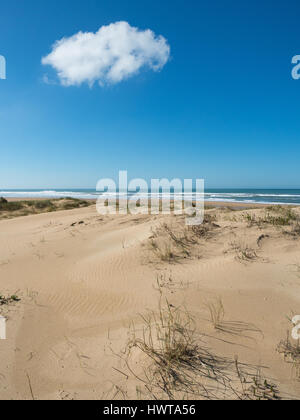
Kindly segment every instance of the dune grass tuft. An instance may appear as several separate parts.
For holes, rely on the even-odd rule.
[[[287,338],[279,343],[277,350],[279,354],[283,355],[284,359],[284,361],[291,364],[292,366],[293,371],[297,379],[300,379],[300,344],[299,339],[294,345],[291,341],[289,337],[289,331],[287,334]]]
[[[178,262],[183,259],[191,258],[194,256],[199,256],[199,247],[200,241],[210,239],[215,233],[215,231],[219,226],[213,222],[211,217],[207,216],[202,225],[190,226],[186,226],[183,219],[174,219],[167,223],[165,222],[159,225],[156,229],[152,230],[152,234],[149,240],[149,248],[155,256],[158,261],[173,263]]]
[[[159,301],[157,310],[148,311],[145,315],[141,315],[142,324],[137,327],[133,324],[130,329],[128,341],[124,350],[119,357],[124,363],[124,371],[118,370],[126,380],[134,380],[137,397],[143,399],[163,400],[206,399],[210,400],[225,399],[256,400],[263,399],[267,400],[280,399],[277,387],[262,377],[259,367],[246,364],[239,363],[238,358],[232,359],[218,356],[208,349],[204,341],[205,337],[197,331],[196,323],[192,314],[185,307],[172,305],[164,294],[163,287],[159,288]],[[121,388],[118,384],[115,388],[119,394]],[[121,393],[128,398],[128,394],[124,389]],[[216,321],[221,320],[222,316],[216,316]],[[138,369],[137,366],[144,367]]]
[[[231,248],[235,251],[236,257],[237,260],[241,262],[253,262],[257,259],[259,258],[256,250],[248,245],[235,242],[231,242]]]

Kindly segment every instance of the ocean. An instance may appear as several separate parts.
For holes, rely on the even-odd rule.
[[[300,189],[220,189],[206,189],[204,195],[206,201],[216,201],[232,203],[252,203],[275,204],[287,204],[300,205]],[[28,189],[24,190],[18,189],[9,189],[11,190],[2,189],[0,192],[0,197],[11,198],[22,198],[26,199],[31,198],[56,198],[71,197],[81,199],[96,199],[100,196],[103,198],[107,198],[111,196],[111,194],[98,192],[94,189]],[[185,199],[200,199],[201,195],[189,193],[185,193]],[[178,194],[171,194],[172,198],[176,199],[181,198]],[[145,192],[143,196],[151,196],[150,192]],[[120,192],[120,198],[124,198],[126,194]],[[129,196],[134,193],[128,193]]]

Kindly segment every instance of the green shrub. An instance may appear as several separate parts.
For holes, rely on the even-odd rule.
[[[87,201],[86,200],[68,199],[68,202],[64,203],[63,203],[62,207],[64,210],[68,210],[77,208],[86,207],[90,205],[91,204]]]
[[[7,202],[1,200],[0,205],[0,211],[14,211],[21,210],[24,206],[22,202]]]
[[[42,200],[40,201],[36,201],[34,202],[34,206],[35,208],[40,210],[48,208],[52,208],[55,207],[52,201],[50,200]]]

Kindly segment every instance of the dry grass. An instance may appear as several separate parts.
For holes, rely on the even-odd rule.
[[[298,221],[294,223],[291,226],[290,230],[285,230],[284,233],[291,236],[295,239],[299,238],[300,236],[300,224]]]
[[[140,394],[155,399],[175,399],[179,397],[186,398],[213,398],[216,385],[208,384],[210,380],[216,383],[222,382],[222,371],[227,368],[228,361],[223,358],[218,358],[203,347],[200,347],[196,339],[194,320],[187,311],[177,307],[172,307],[167,300],[165,307],[160,300],[158,313],[150,312],[142,317],[143,323],[142,333],[138,333],[136,329],[132,328],[126,352],[128,356],[134,351],[138,350],[146,359],[146,366],[142,376],[137,376],[127,361],[129,370],[141,384],[139,390]]]
[[[183,218],[175,218],[171,221],[167,223],[163,223],[153,231],[148,243],[149,248],[154,255],[156,260],[170,263],[174,263],[184,259],[195,257],[199,257],[199,247],[197,247],[201,241],[209,239],[214,235],[215,231],[219,226],[215,224],[210,216],[206,216],[203,224],[194,226],[186,226]]]
[[[211,302],[207,304],[207,307],[209,311],[211,321],[215,329],[221,329],[225,315],[225,311],[222,300],[223,299],[219,298],[215,302]]]
[[[123,354],[119,356],[124,363],[124,371],[118,370],[127,381],[131,378],[136,384],[136,391],[137,397],[145,400],[204,399],[212,400],[223,399],[238,399],[242,400],[255,399],[278,399],[279,395],[275,386],[263,379],[257,367],[239,363],[237,359],[233,360],[218,356],[208,349],[204,342],[205,337],[197,332],[195,321],[190,312],[184,307],[174,307],[163,295],[162,289],[160,289],[160,297],[157,311],[150,311],[142,317],[142,327],[138,329],[133,325],[130,330],[129,339]],[[116,395],[122,395],[125,399],[129,398],[128,393],[119,386],[115,386]],[[143,369],[136,370],[137,362],[130,362],[138,359]],[[216,321],[222,318],[217,315]]]
[[[284,361],[291,364],[295,377],[300,380],[300,344],[299,339],[296,345],[292,343],[289,337],[289,331],[287,334],[287,338],[279,343],[277,350],[279,354],[283,355],[284,359]]]
[[[190,285],[190,281],[175,280],[177,281],[174,280],[171,274],[168,275],[165,273],[157,276],[156,286],[154,286],[154,289],[158,291],[165,290],[167,290],[171,292],[171,294],[175,292],[176,291],[180,290],[180,291],[188,289]]]
[[[231,249],[234,250],[234,251],[236,255],[236,259],[241,262],[253,262],[259,258],[256,250],[248,245],[235,242],[231,242]]]
[[[275,400],[281,400],[280,393],[278,387],[274,384],[270,382],[262,376],[261,370],[259,367],[256,372],[253,376],[246,374],[246,376],[240,368],[237,357],[235,359],[236,372],[241,384],[241,389],[240,393],[241,397],[237,399],[246,400],[268,400],[266,401]]]
[[[300,236],[300,223],[298,222],[294,224],[292,228],[292,231],[291,231],[293,235],[298,236]]]
[[[210,315],[210,320],[213,326],[216,331],[231,335],[237,336],[241,336],[246,337],[251,339],[253,338],[247,334],[251,333],[255,333],[262,334],[260,330],[254,325],[240,321],[225,321],[225,309],[221,298],[217,298],[216,300],[208,303],[206,305]]]

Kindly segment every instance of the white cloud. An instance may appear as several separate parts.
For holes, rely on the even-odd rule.
[[[52,66],[56,71],[61,84],[65,86],[80,85],[87,82],[91,87],[97,80],[100,85],[107,84],[115,84],[136,74],[143,68],[149,68],[155,71],[161,70],[168,61],[170,54],[170,48],[166,39],[162,36],[157,36],[149,29],[143,31],[131,26],[126,22],[117,22],[106,26],[102,26],[96,33],[90,32],[79,32],[73,36],[56,41],[50,54],[42,58],[42,64]]]

